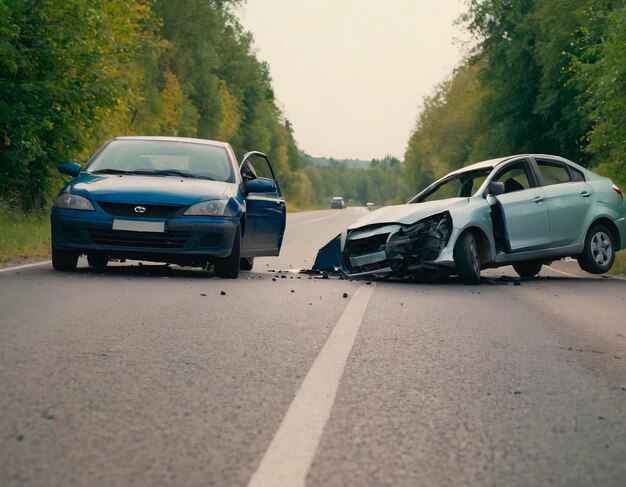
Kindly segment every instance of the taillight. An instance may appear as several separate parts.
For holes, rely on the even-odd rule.
[[[612,188],[613,190],[620,195],[620,197],[624,198],[623,194],[619,187],[614,184],[613,183]]]

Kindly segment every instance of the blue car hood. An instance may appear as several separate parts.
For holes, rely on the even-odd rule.
[[[237,184],[198,179],[170,176],[116,175],[100,175],[83,173],[70,182],[64,190],[87,197],[95,201],[141,203],[152,203],[184,205],[190,205],[207,200],[233,197],[237,196]]]
[[[412,224],[424,218],[468,204],[468,198],[450,198],[448,199],[384,207],[379,209],[360,219],[356,222],[348,227],[349,230],[371,225],[399,223],[400,224]]]

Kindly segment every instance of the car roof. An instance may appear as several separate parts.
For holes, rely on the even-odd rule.
[[[161,136],[119,136],[112,139],[113,140],[132,140],[155,141],[182,142],[216,146],[225,148],[230,146],[225,142],[204,139],[185,137]]]
[[[559,156],[546,154],[518,154],[509,156],[482,161],[463,167],[450,173],[448,175],[469,171],[487,168],[494,168],[504,163],[515,159],[532,157],[535,158],[540,158],[544,157],[559,160],[579,167],[578,165],[569,160]]]

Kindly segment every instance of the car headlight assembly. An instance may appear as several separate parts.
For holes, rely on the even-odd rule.
[[[220,199],[218,200],[211,200],[202,202],[191,206],[185,211],[184,215],[189,216],[228,216],[230,217],[235,216],[233,210],[228,205],[228,199]]]
[[[441,251],[448,243],[452,228],[452,220],[449,213],[445,212],[422,220],[411,226],[400,228],[397,232],[393,232],[388,238],[385,249],[389,260],[397,265],[403,263],[409,263],[433,260],[437,258]]]
[[[64,193],[56,198],[54,202],[53,207],[60,208],[80,210],[87,211],[94,211],[94,208],[91,202],[85,197],[74,194],[68,193]]]

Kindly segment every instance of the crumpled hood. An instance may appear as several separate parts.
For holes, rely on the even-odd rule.
[[[206,200],[235,197],[237,193],[237,184],[206,180],[169,176],[117,175],[102,175],[82,173],[68,184],[64,190],[76,194],[82,195],[94,201],[141,203],[152,203],[190,205]]]
[[[448,199],[418,203],[399,205],[384,207],[372,212],[348,227],[349,230],[371,225],[395,223],[410,225],[422,219],[445,211],[449,211],[455,208],[468,205],[469,198],[450,198]]]

